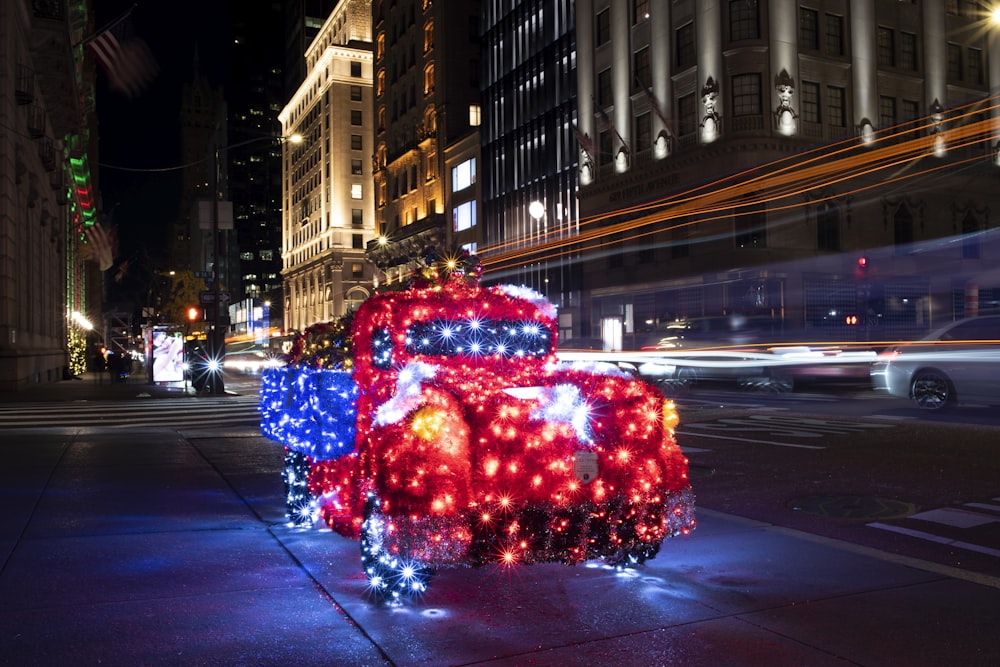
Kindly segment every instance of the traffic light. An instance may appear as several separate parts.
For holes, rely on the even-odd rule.
[[[856,267],[856,276],[859,278],[863,278],[867,277],[869,269],[869,262],[867,256],[863,255],[858,257]]]
[[[187,312],[187,316],[188,320],[192,322],[202,320],[203,318],[203,313],[201,308],[194,306],[188,308]]]

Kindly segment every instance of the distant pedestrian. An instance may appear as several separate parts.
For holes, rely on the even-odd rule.
[[[92,359],[93,371],[95,375],[95,379],[98,384],[103,384],[103,375],[106,369],[106,361],[104,356],[101,352],[97,352]]]

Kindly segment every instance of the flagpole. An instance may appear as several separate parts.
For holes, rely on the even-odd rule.
[[[114,28],[126,19],[139,4],[135,3],[122,14],[102,28],[97,30],[87,37],[82,40],[78,45],[84,46],[91,42],[104,33]]]

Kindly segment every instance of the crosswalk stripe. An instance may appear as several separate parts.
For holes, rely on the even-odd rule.
[[[1000,524],[1000,506],[989,502],[970,502],[957,506],[948,506],[935,508],[920,512],[889,522],[874,522],[865,524],[869,527],[932,542],[996,557],[1000,557],[1000,549],[990,545],[996,544],[995,524]],[[1000,499],[993,498],[994,503]]]
[[[981,545],[971,543],[960,540],[956,540],[926,532],[898,526],[877,522],[867,524],[868,526],[938,543],[954,547],[998,557],[1000,557],[1000,549],[995,549]]]
[[[155,426],[188,428],[195,426],[200,428],[259,425],[258,398],[253,396],[174,401],[155,400],[134,402],[112,401],[65,403],[60,404],[46,403],[21,404],[0,407],[0,428],[83,427],[146,427]]]

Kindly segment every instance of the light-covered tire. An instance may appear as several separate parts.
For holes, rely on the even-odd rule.
[[[372,596],[378,601],[399,604],[414,596],[425,592],[434,573],[433,569],[420,562],[391,554],[384,546],[385,530],[387,521],[381,510],[381,502],[374,493],[369,493],[365,501],[364,514],[360,538],[362,565]]]

